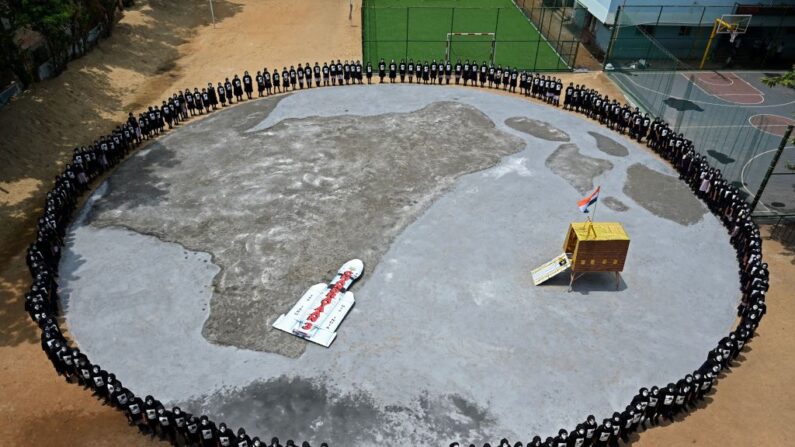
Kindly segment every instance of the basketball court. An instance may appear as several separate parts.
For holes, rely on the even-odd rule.
[[[678,132],[693,140],[698,151],[708,156],[710,164],[720,169],[727,178],[739,186],[751,197],[755,194],[769,166],[775,152],[788,125],[795,123],[792,117],[795,112],[795,91],[784,88],[769,88],[762,83],[762,78],[777,73],[740,71],[663,72],[643,71],[616,71],[609,73],[610,78],[620,87],[633,103],[653,116],[663,117]],[[795,175],[775,175],[771,179],[759,205],[758,211],[795,212],[795,202],[792,198],[792,192],[795,187]],[[795,163],[795,147],[788,144],[774,173],[786,174],[793,171],[787,167]]]

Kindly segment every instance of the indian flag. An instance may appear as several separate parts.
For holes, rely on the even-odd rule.
[[[594,192],[587,197],[583,199],[578,202],[578,206],[581,212],[588,213],[588,208],[597,202],[600,189],[599,185]]]

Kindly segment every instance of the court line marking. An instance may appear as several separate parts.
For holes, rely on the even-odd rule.
[[[730,86],[734,84],[734,80],[733,79],[729,79],[728,78],[729,82],[728,84],[724,84],[708,82],[703,79],[699,78],[700,82],[704,83],[704,84],[720,86]],[[701,74],[708,74],[706,73],[696,73],[696,75]]]
[[[744,177],[745,171],[748,166],[757,158],[763,155],[773,152],[777,151],[779,149],[775,149],[769,150],[760,153],[751,158],[746,162],[741,170],[740,177],[740,181],[743,188],[748,193],[750,197],[755,197],[755,193],[750,191],[747,187]],[[764,207],[766,211],[771,211],[761,200],[757,203],[760,204]],[[785,146],[784,150],[791,148],[795,148],[795,146]]]
[[[737,124],[735,125],[699,125],[681,126],[678,128],[741,128],[750,127],[755,129],[760,130],[758,126],[754,126],[753,124]],[[786,124],[772,124],[766,127],[786,127]],[[780,134],[775,136],[781,136]]]
[[[774,133],[768,132],[759,126],[755,126],[751,120],[753,117],[760,116],[773,116],[786,119],[790,121],[790,124],[774,124],[765,127],[786,127],[791,124],[795,125],[795,120],[784,116],[779,115],[767,114],[756,114],[748,117],[748,121],[751,126],[764,133],[780,137],[783,137],[783,135],[779,135]]]
[[[667,94],[639,84],[628,76],[624,75],[629,82],[641,89],[646,90],[655,94],[669,98],[684,100],[699,104],[710,105],[724,107],[736,107],[740,104],[732,103],[716,103],[705,101],[684,98]],[[747,108],[760,108],[781,107],[795,104],[795,100],[793,100],[785,103],[761,105],[743,105]],[[617,76],[612,78],[622,84],[624,82]],[[623,73],[616,73],[616,75],[619,75]],[[646,74],[645,72],[640,74]]]
[[[750,94],[733,94],[729,93],[725,94],[719,94],[711,93],[705,90],[702,86],[698,84],[698,79],[696,75],[704,73],[705,72],[693,73],[693,84],[706,94],[721,100],[723,96],[738,95],[745,95],[760,96],[761,100],[757,102],[753,102],[743,103],[733,102],[726,100],[726,102],[735,105],[755,105],[764,103],[765,97],[763,93],[751,85],[746,82],[746,84],[758,92],[758,94],[748,93]],[[683,73],[679,73],[689,82],[691,82],[689,78]],[[730,75],[734,73],[729,72]]]

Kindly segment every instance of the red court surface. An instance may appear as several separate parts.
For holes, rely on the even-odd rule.
[[[700,72],[687,75],[682,74],[690,79],[701,89],[706,93],[714,96],[731,103],[747,105],[754,105],[764,103],[764,94],[759,90],[733,72],[725,72],[721,73],[713,72]]]
[[[749,117],[748,121],[751,125],[761,131],[778,136],[783,136],[785,133],[788,125],[795,125],[795,119],[778,115],[768,114],[759,114]]]

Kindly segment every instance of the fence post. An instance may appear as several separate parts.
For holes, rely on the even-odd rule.
[[[793,130],[793,125],[789,125],[782,139],[771,163],[750,206],[750,212],[752,216],[760,199],[773,172],[784,149],[789,141],[790,136]]]
[[[406,19],[406,29],[405,46],[404,44],[405,52],[405,59],[409,59],[408,52],[409,35],[410,25],[409,27],[410,21],[410,12],[412,8],[408,6],[407,10]]]
[[[618,37],[619,19],[621,13],[622,7],[618,5],[614,19],[613,28],[611,31],[611,35],[607,50],[605,56],[603,67],[603,71],[609,62],[614,45],[615,41]]]

